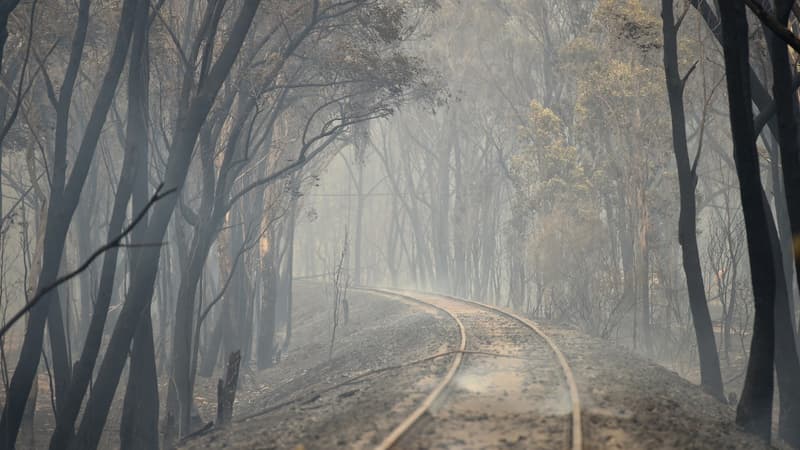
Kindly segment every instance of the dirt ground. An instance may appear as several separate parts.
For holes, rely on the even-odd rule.
[[[583,405],[585,448],[590,449],[754,449],[771,448],[767,444],[744,432],[734,424],[735,411],[733,407],[719,402],[699,388],[673,372],[622,349],[610,345],[602,340],[590,338],[577,331],[546,325],[542,329],[558,343],[573,369]]]
[[[236,421],[228,429],[213,431],[184,443],[184,448],[289,449],[371,448],[411,411],[446,371],[450,358],[444,357],[421,364],[412,363],[458,345],[454,322],[439,311],[376,295],[352,292],[350,307],[350,322],[341,330],[332,360],[327,358],[329,310],[319,300],[319,285],[301,285],[296,293],[296,327],[289,355],[279,366],[257,375],[264,384],[258,392],[244,392],[236,407]],[[720,403],[675,373],[623,350],[573,330],[544,325],[546,332],[552,336],[565,354],[575,372],[583,406],[585,449],[762,449],[770,446],[741,431],[733,422],[734,409]],[[473,370],[472,386],[503,394],[502,386],[489,387],[480,378],[491,368],[490,364]],[[471,433],[491,433],[505,427],[485,421],[464,421],[462,427],[473,427]],[[508,448],[541,448],[534,442],[522,442],[509,431]],[[424,417],[414,432],[433,433],[430,417]],[[402,440],[397,448],[419,448],[417,440]],[[470,447],[453,441],[449,448]],[[485,343],[491,344],[493,336],[484,336]],[[464,376],[461,382],[469,384],[470,376]]]
[[[428,357],[457,348],[459,336],[454,321],[440,310],[388,297],[355,291],[349,295],[349,321],[338,328],[333,355],[329,358],[331,307],[321,284],[297,283],[293,309],[294,331],[289,349],[278,366],[261,371],[243,367],[234,412],[234,423],[224,430],[213,430],[181,443],[185,449],[296,449],[372,448],[423,400],[445,374],[454,356]],[[574,330],[543,323],[544,330],[554,338],[573,368],[583,404],[584,438],[586,449],[761,449],[770,447],[734,426],[734,408],[717,401],[670,370]],[[471,435],[504,433],[504,448],[543,448],[512,429],[511,422],[499,423],[499,414],[482,414],[499,405],[509,408],[507,416],[517,419],[553,402],[527,402],[514,390],[541,391],[541,386],[533,386],[528,378],[540,378],[542,385],[551,386],[553,365],[537,359],[499,361],[495,358],[468,355],[457,381],[458,389],[446,391],[444,401],[468,406],[467,414],[452,414],[439,403],[412,432],[433,436],[447,428],[462,429]],[[47,376],[41,375],[34,430],[23,430],[18,449],[46,448],[53,425]],[[201,416],[207,421],[215,417],[216,377],[197,380],[196,397]],[[498,337],[489,328],[467,348],[507,353],[509,347],[498,347]],[[117,448],[119,405],[114,407],[100,447]],[[552,424],[554,435],[564,435],[563,421],[536,423],[525,420],[518,424],[519,429]],[[425,440],[404,439],[396,448],[425,448]],[[514,351],[526,353],[536,339],[520,338]],[[476,403],[461,394],[471,391],[491,396]],[[453,440],[445,447],[464,448],[470,445]],[[563,387],[552,387],[554,398],[563,396]],[[442,430],[436,430],[434,415],[439,414]],[[541,419],[548,421],[567,411],[556,412]],[[515,371],[529,373],[524,377],[512,376]]]
[[[460,320],[466,332],[466,355],[452,382],[432,407],[398,442],[395,448],[420,450],[461,448],[472,449],[563,449],[570,441],[570,409],[569,391],[563,373],[544,339],[518,321],[476,305],[430,296],[421,297],[445,309]]]
[[[417,363],[429,356],[447,351],[458,344],[457,330],[449,318],[437,310],[357,292],[349,294],[349,321],[338,330],[333,357],[328,359],[330,336],[330,307],[320,296],[319,285],[299,285],[294,296],[295,327],[288,355],[277,367],[260,372],[257,376],[259,387],[246,381],[235,405],[235,422],[226,430],[216,431],[186,442],[184,448],[292,449],[300,446],[304,448],[370,448],[379,443],[386,433],[423,399],[446,371],[452,355]]]

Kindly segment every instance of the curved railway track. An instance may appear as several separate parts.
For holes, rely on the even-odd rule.
[[[426,301],[423,297],[434,295],[422,293],[369,288],[361,288],[361,290],[399,298],[432,307],[446,314],[457,324],[460,335],[459,349],[456,353],[445,375],[423,401],[399,424],[386,436],[376,448],[380,450],[386,450],[392,448],[403,438],[408,435],[412,427],[430,410],[434,403],[443,398],[445,391],[452,383],[462,364],[467,346],[467,335],[466,328],[463,323],[453,311],[441,305],[431,301]],[[544,340],[555,357],[559,365],[569,392],[570,414],[570,424],[569,443],[564,447],[573,450],[582,450],[583,444],[580,398],[573,373],[565,357],[553,340],[539,327],[531,321],[519,315],[501,308],[451,296],[436,294],[434,296],[495,313],[521,324]]]

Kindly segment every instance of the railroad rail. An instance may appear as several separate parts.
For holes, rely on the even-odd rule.
[[[463,361],[463,355],[466,351],[466,330],[460,319],[450,311],[439,305],[424,300],[420,296],[427,295],[433,295],[441,298],[463,303],[499,314],[520,323],[525,327],[530,329],[545,341],[561,367],[569,392],[571,411],[571,423],[570,444],[566,447],[572,450],[583,450],[583,444],[581,409],[580,399],[574,375],[564,355],[553,340],[537,325],[528,319],[517,314],[498,307],[447,295],[373,288],[358,288],[362,290],[399,298],[431,307],[443,312],[453,319],[458,327],[460,335],[459,349],[450,365],[446,374],[422,402],[398,425],[388,434],[376,448],[380,450],[387,450],[393,447],[431,407],[443,394],[446,388],[451,384]]]

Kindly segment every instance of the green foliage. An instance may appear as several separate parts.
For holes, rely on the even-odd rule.
[[[546,214],[561,205],[570,203],[576,205],[589,199],[591,192],[591,182],[586,176],[576,148],[567,143],[563,123],[553,111],[544,107],[536,101],[531,102],[530,125],[521,131],[526,144],[520,153],[512,157],[511,169],[519,189],[524,190],[524,195],[528,200],[528,207],[538,212]]]
[[[634,273],[647,255],[647,247],[659,241],[661,235],[672,233],[673,222],[668,202],[675,199],[674,179],[664,176],[670,162],[669,117],[659,50],[661,46],[660,19],[637,0],[601,0],[597,4],[588,27],[558,50],[558,71],[571,85],[572,96],[547,108],[538,101],[531,102],[528,122],[519,132],[522,150],[512,158],[511,167],[519,200],[517,206],[535,211],[534,230],[528,244],[529,258],[538,272],[537,284],[548,289],[554,303],[571,302],[570,311],[589,311],[584,323],[588,330],[601,334],[607,332],[592,328],[605,321],[620,320],[614,305],[622,300],[624,279],[634,275],[620,272],[619,257],[623,245],[634,246]],[[640,230],[645,230],[646,240],[640,240]]]

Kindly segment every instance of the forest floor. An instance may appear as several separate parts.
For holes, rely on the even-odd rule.
[[[277,366],[257,373],[245,372],[237,395],[234,423],[222,430],[214,430],[184,442],[182,448],[291,449],[372,448],[418,405],[446,372],[452,356],[430,359],[425,358],[457,347],[458,337],[454,321],[436,309],[382,296],[352,290],[349,296],[350,321],[338,328],[333,355],[329,358],[331,308],[320,284],[298,284],[294,296],[294,331],[288,353]],[[585,449],[759,449],[770,447],[734,426],[734,408],[718,401],[670,370],[604,342],[567,328],[541,324],[565,354],[574,372],[582,403],[584,442]],[[541,448],[537,442],[509,439],[499,439],[495,448]],[[497,428],[491,417],[463,423],[475,433]],[[197,399],[204,418],[213,418],[214,398],[210,396]],[[401,439],[398,448],[419,447]],[[446,391],[444,402],[459,393]]]
[[[297,449],[373,448],[423,400],[445,374],[454,356],[429,357],[458,348],[458,331],[451,317],[436,309],[391,297],[358,291],[349,292],[349,321],[338,327],[333,354],[329,356],[331,329],[331,304],[321,283],[297,283],[294,295],[293,332],[290,348],[275,367],[258,371],[245,366],[241,370],[233,423],[225,429],[207,432],[181,443],[185,449]],[[734,426],[734,407],[719,402],[674,372],[620,348],[567,327],[540,324],[562,350],[574,372],[582,404],[584,449],[761,449],[770,447]],[[494,448],[556,448],[564,447],[552,437],[565,435],[565,427],[550,425],[565,422],[567,410],[535,397],[542,387],[531,386],[534,379],[542,379],[557,366],[531,358],[515,372],[526,373],[524,381],[508,372],[508,362],[485,357],[476,371],[459,370],[458,388],[446,391],[443,403],[457,403],[464,390],[495,392],[507,398],[480,403],[490,414],[472,414],[459,430],[457,420],[438,423],[428,417],[411,431],[421,439],[402,439],[395,448],[429,448],[452,428],[462,436],[495,435],[497,430],[505,430]],[[48,377],[44,372],[38,378],[39,392],[33,428],[23,426],[17,449],[46,449],[53,423]],[[199,378],[194,394],[201,417],[206,422],[215,419],[217,374],[210,378]],[[116,449],[121,395],[117,395],[101,444],[102,449]],[[512,432],[490,405],[511,405],[514,409],[509,416],[521,421],[524,432]],[[451,439],[438,448],[489,448],[485,443],[460,445]],[[539,383],[552,389],[554,398],[564,394],[551,380]],[[495,386],[482,390],[486,374],[494,372]],[[487,332],[477,340],[492,346],[496,337]],[[524,393],[513,393],[509,404],[509,386],[524,385]],[[527,337],[514,340],[520,346],[536,344]],[[540,440],[528,438],[538,426]],[[530,414],[547,407],[546,413]],[[515,352],[535,351],[521,347]]]
[[[322,286],[317,284],[298,284],[294,294],[294,329],[289,352],[276,367],[259,372],[256,378],[246,378],[236,400],[234,423],[226,430],[216,431],[186,442],[185,448],[293,449],[298,447],[326,449],[340,447],[370,448],[376,444],[422,400],[447,370],[451,356],[415,363],[429,356],[450,350],[458,344],[458,333],[447,315],[436,310],[359,292],[349,292],[349,321],[338,326],[333,355],[329,358],[331,327],[331,305],[323,296]],[[207,405],[209,416],[215,405],[213,400]]]

